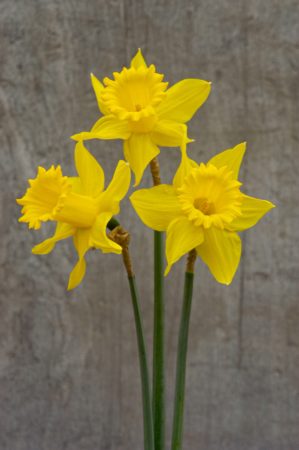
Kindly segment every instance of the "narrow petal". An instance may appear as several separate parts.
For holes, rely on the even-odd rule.
[[[83,194],[84,190],[83,191],[82,183],[80,177],[68,177],[68,181],[71,183],[72,187],[72,191],[78,194]]]
[[[109,110],[106,106],[102,100],[102,92],[104,88],[104,85],[98,79],[95,75],[91,73],[90,75],[91,77],[91,81],[94,92],[95,93],[99,109],[104,115],[109,114]]]
[[[32,253],[42,255],[50,253],[53,249],[58,241],[65,239],[71,236],[75,233],[75,229],[70,225],[65,223],[58,222],[56,228],[54,235],[52,237],[45,240],[39,244],[38,244],[32,248]]]
[[[181,214],[181,208],[179,203],[173,186],[165,185],[164,184],[148,189],[144,189],[136,191],[130,197],[131,202],[135,210],[139,217],[146,226],[158,231],[165,231],[171,222],[172,221]]]
[[[106,190],[103,192],[99,198],[100,211],[109,211],[116,215],[119,211],[119,202],[124,198],[127,193],[130,186],[131,177],[131,173],[130,169],[129,164],[122,160],[120,160],[117,166],[112,179]]]
[[[92,228],[91,233],[90,244],[94,247],[98,249],[102,250],[103,253],[111,253],[122,254],[122,248],[115,242],[108,238],[107,233],[107,229],[106,231],[108,221],[111,219],[112,215],[111,213],[103,213],[98,216],[94,225]]]
[[[160,153],[159,149],[153,142],[148,134],[136,134],[131,135],[130,139],[124,142],[124,152],[126,160],[130,163],[131,168],[135,175],[135,187],[139,184],[145,169],[152,159]]]
[[[141,68],[141,67],[146,68],[147,66],[147,65],[143,56],[142,53],[141,49],[139,48],[135,56],[132,58],[131,63],[131,67],[132,67],[136,69]]]
[[[76,141],[84,140],[97,139],[129,139],[131,132],[129,129],[127,121],[117,119],[114,115],[109,115],[101,118],[95,123],[90,132],[83,132],[73,135],[71,138]]]
[[[197,168],[200,166],[194,161],[188,157],[186,148],[186,144],[181,145],[181,162],[173,179],[173,185],[177,188],[179,188],[184,182],[185,177],[188,176],[188,175],[193,168]]]
[[[233,172],[233,178],[238,179],[239,170],[246,150],[246,142],[243,142],[231,149],[226,150],[216,155],[209,160],[208,164],[211,164],[218,168],[226,166]]]
[[[212,227],[204,231],[204,241],[201,245],[197,247],[197,252],[198,254],[209,268],[216,280],[220,283],[229,285],[231,283],[239,264],[241,253],[241,239],[236,233],[224,230],[221,230],[215,227]]]
[[[74,289],[76,287],[80,284],[85,274],[86,268],[86,263],[84,257],[86,253],[90,247],[90,229],[77,229],[73,239],[75,247],[77,251],[79,257],[78,261],[74,267],[70,274],[68,286],[68,290]]]
[[[155,144],[159,146],[172,147],[181,146],[185,142],[191,142],[191,140],[187,138],[187,125],[173,121],[167,120],[159,120],[151,133],[152,140]]]
[[[75,162],[77,171],[80,178],[83,190],[82,194],[88,195],[94,197],[98,196],[103,190],[104,186],[104,172],[102,168],[96,160],[91,154],[85,147],[82,141],[80,141],[76,144],[75,151]]]
[[[184,123],[190,120],[198,109],[205,101],[208,97],[211,89],[211,83],[198,79],[186,79],[177,83],[166,91],[167,96],[166,97],[157,108],[158,115],[162,118],[179,122]]]
[[[67,290],[71,290],[75,288],[80,284],[83,279],[85,275],[86,269],[86,262],[84,257],[80,259],[79,259],[70,274],[69,279]]]
[[[167,229],[166,246],[166,256],[168,265],[165,272],[166,276],[169,272],[172,265],[177,261],[184,255],[201,244],[204,238],[204,235],[202,227],[197,227],[184,216],[180,216],[171,222]]]
[[[242,231],[254,226],[265,214],[273,208],[275,208],[275,205],[269,201],[248,196],[244,194],[241,209],[242,215],[234,220],[229,226],[230,230],[235,231]]]

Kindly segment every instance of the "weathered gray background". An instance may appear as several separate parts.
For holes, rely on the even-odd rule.
[[[70,242],[63,243],[48,257],[31,256],[31,247],[50,231],[30,232],[16,221],[20,211],[13,200],[24,192],[27,178],[35,175],[36,166],[61,163],[66,174],[73,174],[71,134],[89,127],[99,116],[88,76],[91,71],[102,77],[128,63],[138,46],[142,48],[146,56],[172,83],[186,77],[198,77],[213,81],[213,90],[209,100],[190,124],[190,135],[198,140],[190,149],[193,158],[205,160],[215,153],[247,139],[248,151],[242,173],[248,193],[273,200],[278,206],[262,223],[244,235],[244,255],[237,275],[231,287],[219,286],[198,261],[188,363],[185,439],[185,450],[295,450],[299,448],[299,362],[298,189],[299,185],[298,118],[299,9],[297,0],[185,0],[87,0],[2,0],[0,4],[1,188],[1,255],[0,372],[0,450],[135,450],[142,448],[142,426],[139,379],[135,334],[127,283],[119,257],[92,252],[88,257],[88,273],[81,288],[66,294],[67,278],[76,258]],[[133,254],[141,292],[147,339],[151,345],[152,309],[152,233],[141,225],[127,202],[122,209],[123,224],[132,231]],[[183,278],[183,262],[176,265],[167,280],[167,351],[168,421],[170,426],[178,322]],[[120,142],[94,142],[90,147],[110,175],[122,153]],[[166,149],[161,158],[163,179],[168,182],[179,161],[178,149]],[[149,185],[151,179],[147,173],[143,185]]]

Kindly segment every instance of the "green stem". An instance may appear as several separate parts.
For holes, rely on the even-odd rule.
[[[175,397],[174,406],[173,426],[172,435],[172,443],[171,450],[182,450],[183,427],[184,411],[185,389],[186,364],[187,356],[188,337],[190,313],[191,309],[193,286],[193,280],[194,276],[193,272],[186,271],[185,276],[184,295],[178,342],[177,356],[176,377]]]
[[[164,310],[163,287],[163,236],[161,232],[154,231],[154,326],[153,349],[153,412],[154,428],[155,450],[164,450],[165,421],[165,409],[164,374]]]
[[[154,440],[153,425],[151,401],[149,373],[148,369],[146,349],[143,330],[142,322],[139,305],[138,295],[134,276],[130,276],[128,277],[132,301],[134,314],[138,346],[142,391],[143,412],[144,430],[144,450],[154,450]]]
[[[112,230],[121,224],[113,217],[112,217],[109,222],[108,221],[107,228],[110,230]]]

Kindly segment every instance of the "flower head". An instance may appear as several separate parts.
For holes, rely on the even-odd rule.
[[[149,163],[160,151],[158,146],[175,147],[191,141],[187,138],[187,128],[185,123],[189,121],[197,110],[205,101],[210,93],[211,83],[198,79],[184,79],[168,89],[168,83],[163,81],[164,76],[156,72],[155,65],[147,66],[140,49],[132,60],[129,68],[124,67],[121,72],[113,72],[113,79],[105,77],[102,84],[92,73],[91,79],[100,110],[104,116],[97,121],[89,132],[84,132],[73,136],[74,140],[101,139],[124,139],[124,154],[132,169],[135,174],[136,186],[140,181],[144,171]]]
[[[238,181],[239,170],[245,150],[245,142],[214,156],[207,164],[199,164],[188,158],[185,149],[182,153],[182,161],[174,178],[173,185],[162,185],[147,189],[136,191],[130,198],[134,208],[141,219],[147,226],[156,230],[167,232],[166,245],[166,254],[168,265],[166,271],[166,275],[173,264],[189,251],[195,248],[198,255],[207,265],[218,282],[226,284],[230,284],[237,269],[241,254],[241,240],[237,233],[253,226],[274,206],[271,202],[251,197],[245,194],[241,190],[242,183]]]
[[[119,212],[119,203],[126,194],[130,184],[130,170],[128,164],[123,161],[119,162],[112,179],[106,190],[104,190],[104,173],[102,168],[91,154],[87,151],[82,142],[78,142],[75,149],[75,160],[78,177],[71,177],[63,176],[61,166],[53,167],[47,170],[39,166],[36,178],[28,181],[30,186],[22,198],[17,199],[17,203],[23,206],[22,215],[19,219],[20,222],[28,223],[29,228],[39,229],[42,222],[51,221],[58,222],[54,235],[34,247],[32,251],[36,254],[46,254],[52,251],[58,241],[72,236],[78,255],[78,261],[70,275],[68,289],[76,287],[82,280],[86,271],[85,254],[91,248],[98,248],[104,252],[121,253],[121,247],[110,239],[106,233],[106,226],[111,217]]]

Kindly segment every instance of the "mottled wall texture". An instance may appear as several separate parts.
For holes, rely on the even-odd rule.
[[[203,264],[197,263],[188,360],[185,436],[185,450],[297,450],[299,446],[299,286],[298,259],[299,225],[298,199],[299,189],[298,123],[299,15],[298,0],[16,0],[2,0],[0,4],[0,83],[1,203],[0,404],[0,450],[135,450],[142,448],[142,422],[139,371],[133,318],[126,277],[119,256],[91,252],[88,256],[88,272],[83,284],[70,294],[66,292],[67,278],[76,258],[70,241],[62,242],[51,255],[44,257],[31,255],[31,247],[48,235],[49,229],[33,232],[17,222],[19,211],[14,198],[23,193],[27,178],[34,177],[37,165],[63,164],[66,173],[73,174],[73,143],[68,136],[90,127],[99,113],[88,78],[91,71],[102,77],[126,65],[139,46],[146,56],[171,83],[187,77],[197,77],[213,81],[212,95],[190,124],[190,135],[197,140],[190,148],[192,158],[205,161],[212,154],[247,140],[248,149],[241,175],[250,194],[270,199],[278,206],[255,228],[247,232],[243,239],[244,253],[236,278],[230,287],[218,285]],[[132,234],[133,255],[140,287],[147,340],[151,349],[152,323],[152,232],[144,228],[126,200],[121,215],[122,221]],[[174,379],[175,355],[183,278],[182,261],[174,267],[167,280],[167,412],[170,425]],[[123,151],[119,141],[91,142],[90,148],[110,176]],[[161,158],[163,180],[168,182],[179,162],[179,149],[165,149]],[[150,177],[147,173],[142,185],[150,185]]]

